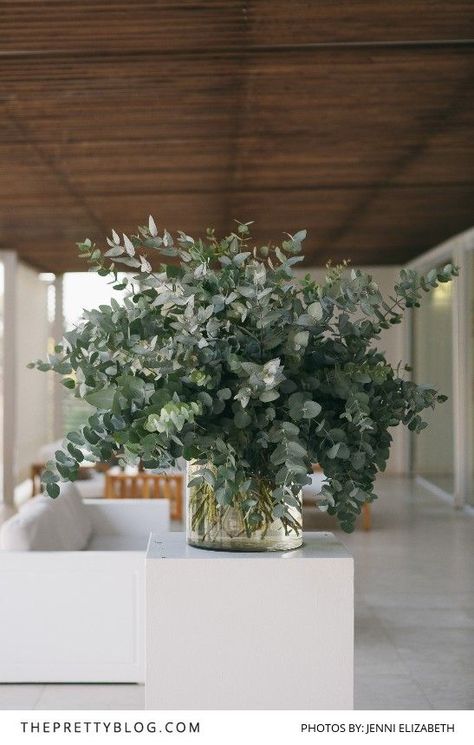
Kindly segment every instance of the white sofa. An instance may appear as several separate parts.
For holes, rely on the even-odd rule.
[[[0,594],[0,682],[144,682],[144,588],[145,554],[150,531],[162,533],[169,531],[169,500],[82,500],[74,486],[68,485],[56,501],[43,496],[33,498],[13,517],[2,525],[0,532]]]

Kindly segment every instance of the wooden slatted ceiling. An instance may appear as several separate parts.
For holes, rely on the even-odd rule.
[[[195,2],[71,0],[19,0],[4,3],[0,12],[0,246],[16,249],[25,260],[46,271],[81,269],[73,243],[86,236],[99,240],[112,226],[130,232],[151,212],[167,229],[201,233],[208,224],[228,232],[234,219],[254,219],[257,238],[278,238],[282,232],[308,227],[308,263],[349,258],[355,263],[400,263],[472,224],[474,147],[473,140],[473,2],[422,0],[399,3],[389,1],[283,2],[279,0]]]

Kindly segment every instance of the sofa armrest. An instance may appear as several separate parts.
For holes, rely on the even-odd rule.
[[[0,615],[0,682],[144,682],[144,574],[145,564],[144,551],[5,551],[1,553],[0,596],[7,599]]]
[[[119,535],[148,536],[150,532],[165,533],[170,531],[170,501],[166,499],[153,500],[131,499],[120,499],[116,500],[110,499],[98,501],[85,499],[83,502],[92,522],[92,535]]]

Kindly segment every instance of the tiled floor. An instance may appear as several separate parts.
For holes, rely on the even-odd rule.
[[[356,586],[355,706],[359,709],[433,708],[438,709],[474,708],[474,516],[455,510],[412,481],[385,477],[379,484],[380,501],[373,506],[374,526],[370,533],[358,532],[342,538],[355,557]],[[305,527],[311,527],[311,518],[308,514]]]
[[[379,482],[380,501],[373,508],[373,530],[369,533],[359,531],[343,539],[355,556],[356,582],[355,706],[359,709],[451,709],[474,708],[474,517],[452,509],[412,480],[386,477]],[[144,687],[135,685],[26,685],[0,685],[0,708],[5,709],[141,709],[144,705]],[[329,518],[308,507],[305,516],[305,529],[334,529]]]

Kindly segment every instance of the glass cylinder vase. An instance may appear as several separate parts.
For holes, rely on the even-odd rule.
[[[302,493],[292,499],[292,504],[284,504],[281,517],[273,518],[274,503],[272,496],[274,485],[257,477],[251,480],[252,486],[246,492],[235,495],[231,504],[220,504],[216,497],[214,488],[205,480],[197,484],[192,483],[198,473],[204,469],[216,474],[218,469],[208,464],[198,464],[190,462],[188,466],[187,481],[193,484],[186,489],[187,501],[187,541],[190,545],[205,549],[228,551],[283,551],[295,549],[302,545]]]

